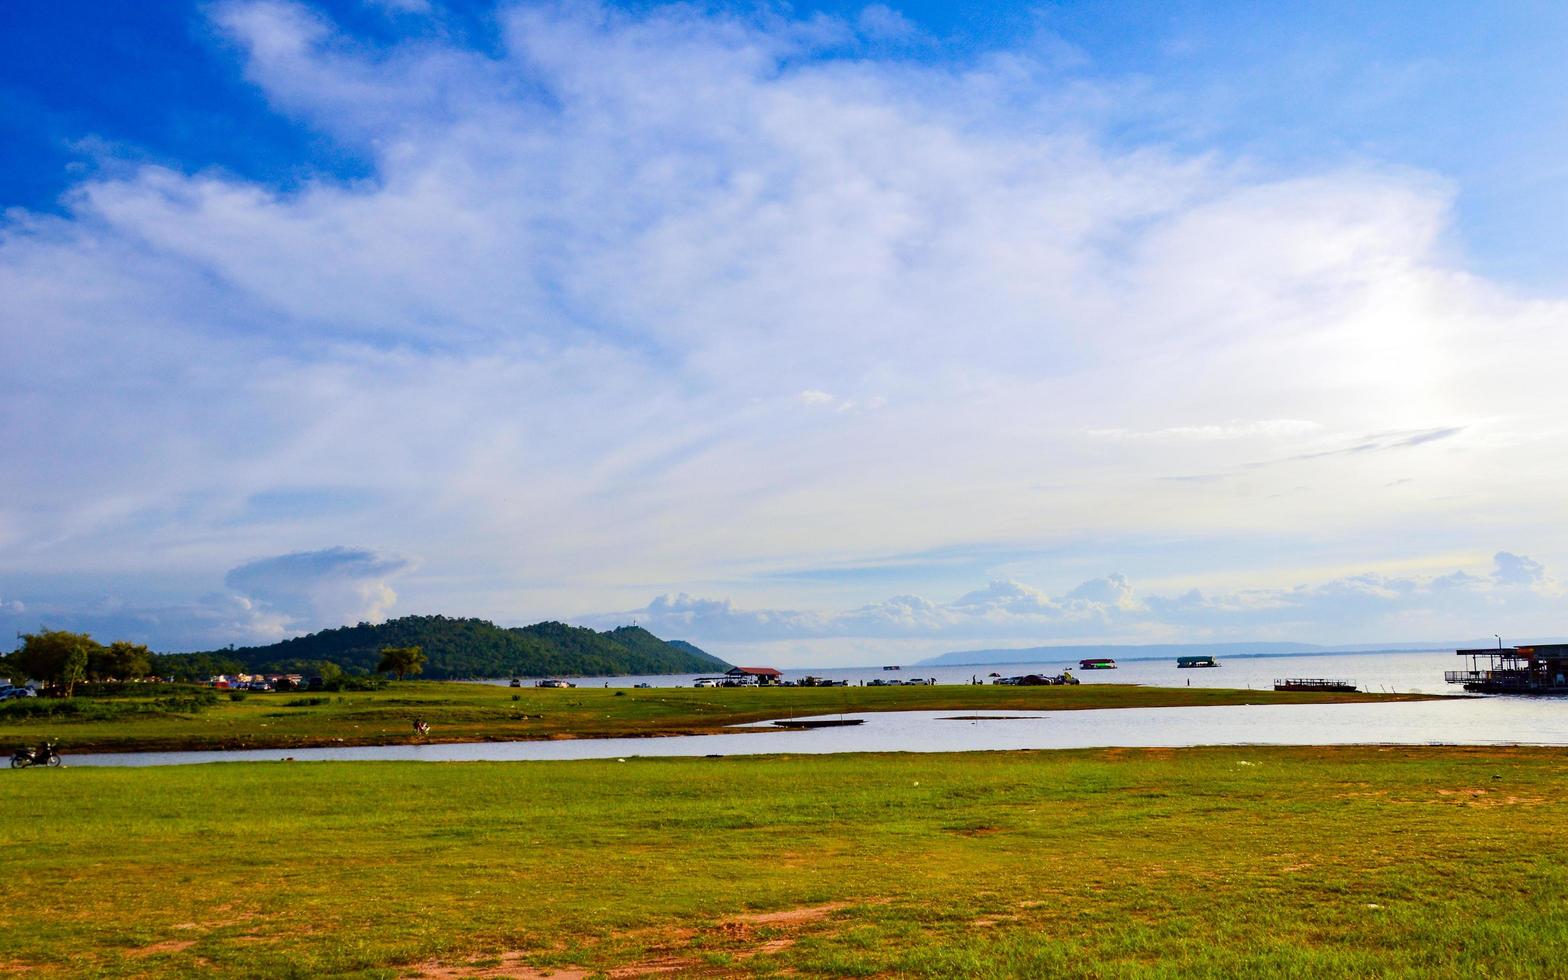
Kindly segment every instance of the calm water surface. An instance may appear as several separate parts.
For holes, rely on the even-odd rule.
[[[1069,668],[1083,683],[1122,683],[1171,687],[1186,686],[1271,690],[1276,677],[1330,677],[1351,680],[1367,691],[1442,694],[1462,693],[1454,686],[1443,683],[1443,672],[1467,666],[1451,650],[1395,654],[1325,654],[1224,658],[1218,668],[1177,669],[1174,657],[1145,660],[1119,660],[1116,670],[1080,671],[1075,659],[1013,664],[986,664],[946,667],[905,665],[899,671],[884,671],[881,667],[793,669],[783,671],[786,680],[813,675],[857,684],[879,679],[935,678],[939,684],[963,684],[975,679],[987,681],[991,672],[1010,677],[1034,673],[1056,675]],[[581,687],[630,687],[641,682],[656,687],[690,687],[701,674],[570,678]],[[508,679],[486,680],[486,683],[507,685]]]
[[[862,726],[800,731],[761,730],[767,725],[743,726],[751,731],[705,736],[236,751],[73,755],[66,764],[134,766],[277,760],[287,756],[297,760],[543,761],[554,760],[786,753],[819,754],[849,752],[932,752],[1109,747],[1178,747],[1202,745],[1495,744],[1568,745],[1568,700],[1493,697],[1384,704],[1292,705],[1118,709],[1051,712],[984,711],[985,720],[967,718],[973,711],[867,713],[842,716],[865,719]]]

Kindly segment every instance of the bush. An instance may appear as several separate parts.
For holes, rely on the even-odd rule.
[[[327,697],[310,697],[306,698],[300,698],[291,700],[285,703],[285,707],[309,707],[327,704],[331,703],[332,699]]]
[[[158,681],[147,681],[134,683],[116,682],[97,682],[78,685],[74,693],[74,697],[103,698],[115,699],[146,697],[152,695],[197,695],[212,690],[203,684],[178,683],[166,683]]]
[[[387,683],[385,679],[379,677],[342,675],[338,677],[325,679],[322,686],[324,690],[337,692],[346,691],[375,691],[384,689]]]
[[[99,707],[87,702],[80,702],[70,699],[40,698],[16,698],[0,704],[0,716],[7,719],[22,718],[77,716],[83,714],[84,706]]]
[[[247,697],[247,693],[242,691],[230,691],[228,694],[228,699],[232,702],[237,702],[244,701]]]
[[[175,696],[156,699],[149,705],[141,705],[129,706],[138,710],[165,713],[197,713],[218,702],[217,692],[209,689],[202,689],[185,696]]]
[[[191,714],[198,713],[218,702],[217,693],[209,689],[199,689],[188,694],[160,698],[150,701],[136,702],[118,699],[101,700],[78,698],[61,699],[51,698],[20,698],[0,703],[0,719],[57,718],[63,720],[81,720],[86,721],[111,720],[138,714]]]

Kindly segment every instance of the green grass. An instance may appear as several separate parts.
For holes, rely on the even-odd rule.
[[[744,689],[513,689],[491,685],[444,682],[406,682],[373,692],[248,694],[244,699],[197,706],[187,692],[178,697],[123,697],[88,707],[82,713],[39,716],[23,713],[43,702],[17,701],[0,707],[0,746],[30,744],[48,736],[59,739],[63,752],[289,747],[382,744],[411,741],[413,719],[423,718],[433,729],[424,742],[642,736],[710,733],[738,723],[797,715],[890,710],[1070,709],[1399,700],[1421,699],[1421,695],[1336,694],[1108,685],[1056,687],[967,686]]]
[[[1561,750],[1351,747],[1148,750],[456,764],[381,763],[253,764],[155,769],[73,769],[0,773],[0,838],[7,842],[0,890],[1,968],[100,975],[413,976],[452,966],[469,972],[671,967],[675,975],[980,976],[1556,976],[1568,952],[1568,805],[1562,793],[1568,762]],[[758,914],[804,909],[817,911],[771,920]]]

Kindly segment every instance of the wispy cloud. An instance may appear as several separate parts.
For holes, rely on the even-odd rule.
[[[1466,426],[1450,426],[1417,430],[1406,430],[1382,433],[1366,436],[1351,445],[1340,448],[1301,454],[1288,458],[1293,461],[1311,460],[1337,456],[1347,456],[1415,447],[1457,436],[1465,430]]]
[[[485,49],[424,28],[367,42],[303,3],[233,0],[208,7],[220,48],[282,121],[365,161],[366,180],[251,181],[203,164],[111,160],[71,189],[58,216],[8,211],[0,228],[0,419],[7,492],[0,502],[0,593],[32,610],[71,606],[46,580],[78,579],[140,608],[179,608],[255,555],[318,554],[343,540],[422,559],[421,574],[400,579],[398,606],[524,619],[622,608],[755,570],[734,594],[756,608],[810,608],[826,585],[772,575],[780,567],[858,567],[980,540],[1022,550],[1071,549],[1076,568],[1127,537],[1236,541],[1308,526],[1319,547],[1358,557],[1375,541],[1422,554],[1491,549],[1493,540],[1523,540],[1547,564],[1568,556],[1557,493],[1565,396],[1553,373],[1568,353],[1563,302],[1523,299],[1453,265],[1450,185],[1435,176],[1375,162],[1274,171],[1214,148],[1129,143],[1116,122],[1137,107],[1135,87],[1029,48],[920,64],[865,53],[903,30],[894,10],[874,7],[855,20],[674,6],[635,11],[586,5],[504,7]],[[276,590],[232,595],[323,621],[392,609],[372,574],[329,601]],[[884,605],[885,579],[838,584],[866,622],[945,623],[950,603]],[[1164,560],[1209,576],[1248,567],[1236,551],[1179,544]],[[987,574],[966,565],[944,580],[953,595]],[[215,643],[239,620],[200,619]],[[1269,571],[1288,576],[1294,559],[1281,552]],[[378,18],[392,32],[421,17]],[[1247,468],[1260,459],[1314,463]]]

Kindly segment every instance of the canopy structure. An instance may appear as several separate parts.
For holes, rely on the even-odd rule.
[[[1526,646],[1468,649],[1457,650],[1456,655],[1470,659],[1470,669],[1444,672],[1447,683],[1462,684],[1465,690],[1480,693],[1539,694],[1568,694],[1568,644],[1539,644]]]

